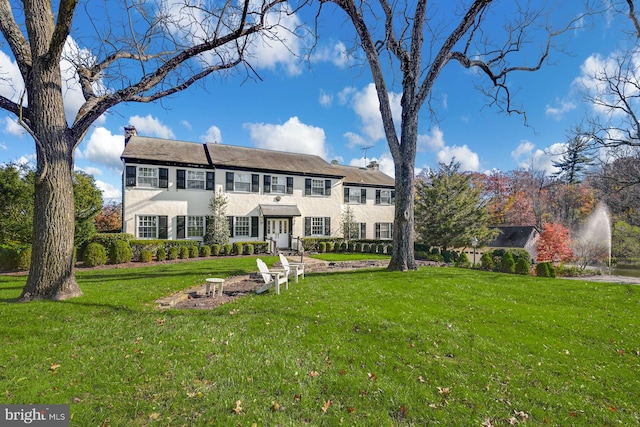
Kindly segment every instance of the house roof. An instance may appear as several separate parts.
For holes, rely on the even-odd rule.
[[[320,157],[315,155],[303,154],[235,146],[215,143],[207,143],[206,148],[210,156],[212,164],[217,167],[228,167],[242,169],[246,169],[270,171],[275,171],[285,173],[290,173],[320,175],[342,177],[341,173],[337,171],[328,163]]]
[[[184,164],[204,166],[209,165],[204,146],[202,144],[139,136],[135,135],[130,137],[121,156],[122,159],[132,161],[148,161],[156,163],[162,162],[163,163]]]
[[[536,226],[502,226],[498,227],[491,227],[496,228],[500,231],[499,235],[487,244],[488,247],[501,248],[524,248],[537,231]]]
[[[197,167],[203,167],[237,169],[248,169],[248,170],[343,178],[346,185],[376,186],[393,187],[395,183],[393,178],[376,169],[363,168],[331,164],[316,155],[304,154],[235,146],[216,143],[207,143],[203,144],[140,136],[135,133],[127,139],[121,159],[135,163],[170,164],[191,165]]]
[[[395,180],[391,177],[385,174],[378,169],[339,165],[331,165],[336,171],[344,177],[344,185],[369,185],[395,187]]]

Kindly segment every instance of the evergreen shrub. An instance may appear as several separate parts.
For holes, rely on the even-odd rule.
[[[107,259],[107,255],[106,250],[102,244],[94,242],[88,244],[84,252],[84,259],[83,257],[84,266],[89,267],[94,267],[106,264]]]
[[[163,247],[158,247],[158,248],[156,251],[156,257],[157,261],[165,261],[167,258],[167,253],[165,248]]]
[[[111,243],[109,250],[109,259],[112,264],[119,264],[131,262],[132,258],[132,250],[130,245],[127,241],[123,240],[116,240]]]
[[[502,258],[500,267],[500,271],[504,273],[511,273],[511,274],[515,273],[515,262],[513,256],[510,252],[505,252]]]
[[[147,249],[143,249],[140,253],[140,262],[146,263],[147,262],[151,262],[153,258],[153,252]]]
[[[522,258],[519,258],[515,265],[515,272],[516,274],[525,275],[529,275],[530,271],[530,266],[526,259],[521,257]]]

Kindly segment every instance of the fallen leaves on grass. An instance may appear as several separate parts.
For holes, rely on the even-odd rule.
[[[318,377],[320,375],[318,371],[311,371],[308,375],[313,378]]]
[[[322,409],[324,414],[326,414],[329,408],[332,404],[332,400],[326,400],[328,401],[324,401]]]
[[[232,409],[234,413],[239,414],[242,412],[241,401],[239,400],[238,399],[235,403],[235,407]]]

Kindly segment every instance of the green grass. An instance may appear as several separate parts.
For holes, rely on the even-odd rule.
[[[639,287],[557,279],[541,279],[451,268],[425,268],[408,273],[388,272],[383,269],[310,275],[280,294],[252,295],[210,311],[158,310],[153,301],[162,295],[203,282],[205,277],[230,275],[254,270],[254,259],[222,259],[125,270],[78,271],[78,280],[86,295],[68,302],[8,303],[19,295],[25,277],[0,276],[0,389],[3,403],[70,403],[73,426],[238,426],[426,426],[506,426],[517,422],[529,425],[576,426],[639,425],[640,418],[640,354]]]

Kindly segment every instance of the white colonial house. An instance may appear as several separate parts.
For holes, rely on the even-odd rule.
[[[138,136],[134,127],[126,127],[125,132],[125,147],[121,157],[124,164],[123,185],[123,231],[134,235],[139,239],[185,239],[202,240],[205,233],[207,218],[211,215],[210,202],[216,193],[222,192],[228,201],[226,213],[230,221],[231,241],[274,241],[277,248],[294,248],[298,237],[342,237],[341,224],[342,214],[348,206],[359,229],[360,239],[392,239],[394,212],[394,179],[375,168],[363,168],[330,164],[318,156],[242,147],[213,143],[194,143]]]

